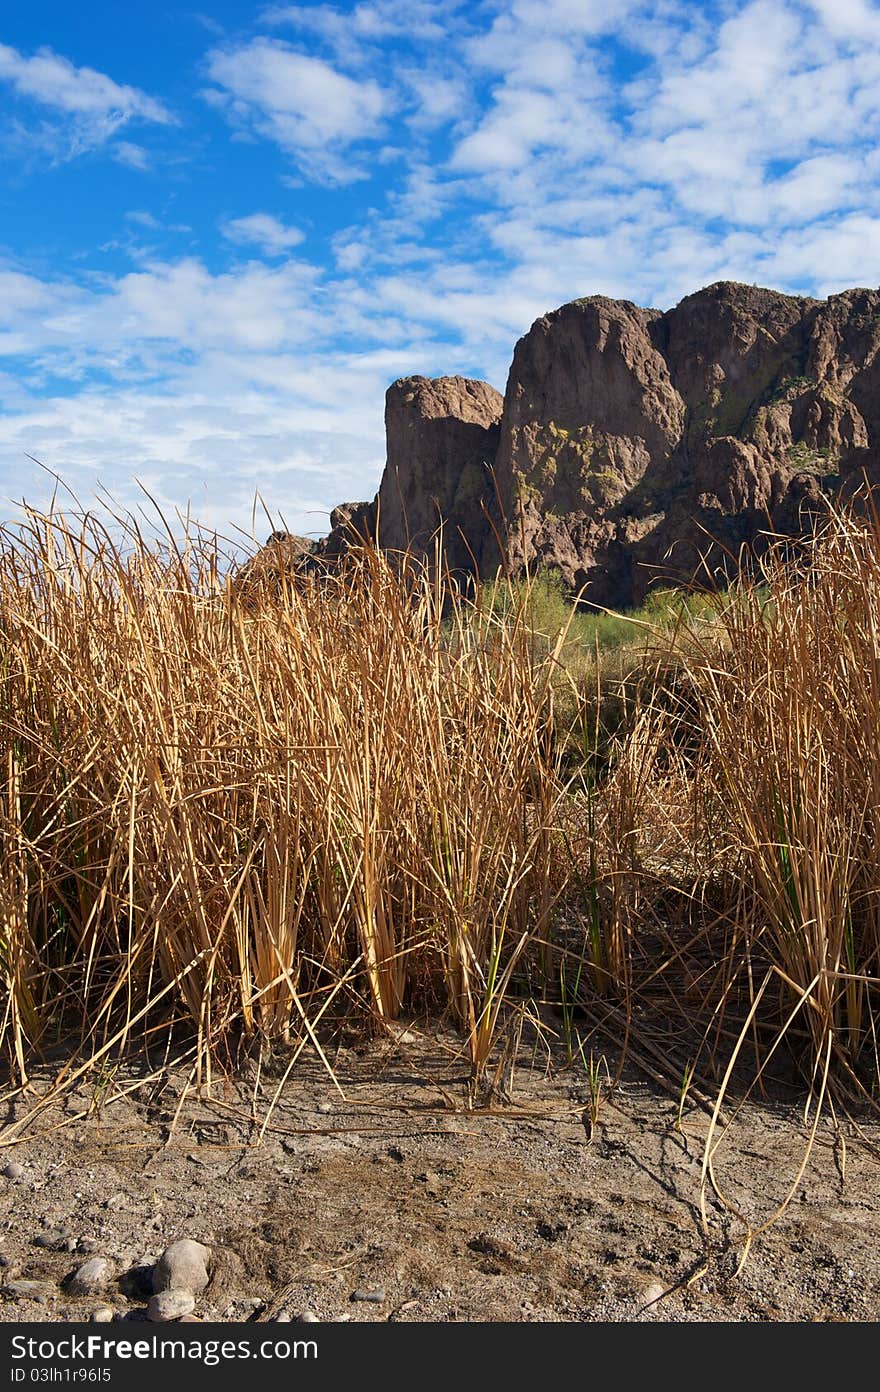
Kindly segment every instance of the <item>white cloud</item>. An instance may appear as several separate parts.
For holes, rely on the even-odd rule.
[[[125,214],[126,220],[130,221],[138,225],[151,230],[157,230],[161,229],[162,225],[158,219],[151,213],[145,210],[132,210]]]
[[[208,69],[229,116],[278,143],[308,177],[344,183],[364,176],[364,171],[354,163],[349,151],[361,141],[379,135],[389,99],[375,80],[356,81],[316,57],[298,52],[282,41],[260,38],[240,47],[213,50],[208,59]]]
[[[0,79],[10,82],[20,94],[67,112],[102,116],[115,112],[123,119],[136,116],[146,120],[166,124],[172,119],[162,104],[133,87],[118,84],[104,74],[87,67],[76,68],[70,61],[48,49],[41,49],[33,58],[25,58],[14,48],[0,44]]]
[[[697,62],[687,62],[672,54],[658,70],[635,83],[627,95],[634,107],[633,136],[622,156],[634,179],[665,183],[691,212],[757,225],[777,223],[787,212],[798,219],[824,211],[821,178],[829,178],[828,196],[853,186],[855,150],[862,141],[875,143],[880,124],[880,45],[852,47],[837,41],[838,31],[816,22],[814,12],[780,0],[753,0],[719,27],[714,45]],[[800,175],[773,172],[777,164],[802,166]],[[796,203],[798,193],[806,200],[800,210]]]
[[[469,178],[469,196],[489,206],[479,217],[492,245],[504,245],[512,267],[528,261],[529,231],[534,228],[550,265],[573,272],[572,242],[588,225],[594,237],[643,243],[633,267],[640,283],[647,248],[661,283],[654,209],[645,215],[646,193],[665,206],[665,221],[701,244],[706,222],[771,233],[778,240],[815,219],[878,207],[876,148],[880,131],[880,43],[865,42],[880,11],[857,0],[847,0],[832,21],[830,4],[800,5],[794,0],[756,0],[720,11],[642,0],[596,5],[583,0],[505,0],[491,29],[465,44],[466,59],[480,72],[500,74],[479,117],[453,146],[450,169]],[[612,82],[601,35],[606,32],[649,55],[638,77],[621,86]],[[727,233],[716,225],[704,240],[720,248]],[[556,52],[557,35],[565,34],[566,57]],[[515,226],[520,234],[519,247],[504,232]],[[625,277],[630,267],[618,259],[617,266]]]
[[[762,261],[762,269],[770,284],[811,283],[815,288],[814,293],[824,296],[857,286],[880,287],[880,216],[857,212],[842,218],[819,222],[792,232],[766,248]]]
[[[330,506],[376,492],[384,453],[381,418],[385,388],[399,374],[464,372],[503,386],[514,343],[537,316],[576,296],[602,292],[665,309],[701,285],[724,277],[821,295],[880,278],[880,8],[855,0],[726,0],[721,9],[680,0],[487,0],[481,5],[365,0],[349,9],[303,4],[273,11],[297,44],[264,37],[214,47],[206,60],[214,98],[241,137],[273,140],[290,158],[289,186],[305,178],[338,184],[382,167],[368,202],[345,197],[308,211],[310,261],[303,258],[298,220],[303,196],[220,224],[229,269],[140,247],[131,274],[65,283],[42,281],[17,264],[0,274],[0,363],[16,358],[16,375],[0,373],[0,466],[24,489],[23,452],[36,453],[89,493],[95,477],[143,476],[163,499],[192,499],[195,513],[218,523],[247,518],[257,487],[297,531],[324,532]],[[133,212],[127,219],[156,233],[169,231],[154,214]],[[626,83],[618,75],[633,58],[639,72]]]
[[[44,121],[36,132],[37,142],[44,148],[51,148],[55,155],[70,157],[103,144],[132,120],[170,126],[175,119],[162,103],[134,87],[117,83],[107,75],[89,67],[77,67],[64,57],[45,47],[31,57],[26,57],[13,47],[0,43],[0,81],[11,86],[18,96],[69,118],[63,123],[48,127]],[[116,148],[116,158],[135,167],[140,147],[121,142]]]
[[[231,535],[236,526],[249,532],[256,495],[261,494],[274,519],[282,516],[297,533],[321,536],[328,530],[330,510],[348,494],[353,501],[376,492],[384,456],[381,377],[339,372],[349,386],[348,398],[333,410],[312,407],[297,392],[245,388],[216,364],[206,391],[180,380],[171,392],[137,388],[82,392],[76,397],[51,397],[0,419],[0,454],[7,466],[0,494],[0,522],[14,516],[10,503],[24,499],[33,506],[45,505],[53,480],[26,456],[31,455],[60,478],[90,507],[103,486],[127,509],[145,503],[135,480],[148,484],[173,523],[175,508],[185,509],[188,501],[197,520]],[[271,528],[258,507],[255,536],[262,539]],[[373,409],[362,409],[359,403],[372,397]],[[288,380],[295,380],[295,363],[290,362]]]
[[[117,162],[137,171],[143,172],[149,169],[151,164],[150,154],[144,147],[128,141],[116,141],[112,148],[112,155]]]
[[[42,311],[48,306],[57,303],[58,290],[36,277],[12,270],[0,270],[0,330],[12,324],[22,315],[32,311]],[[66,292],[62,288],[61,295]]]
[[[308,5],[278,5],[267,7],[262,16],[265,23],[315,33],[332,45],[337,52],[350,60],[361,57],[364,43],[374,43],[384,38],[399,36],[423,43],[448,42],[451,24],[455,21],[456,13],[463,8],[463,0],[367,0],[346,12],[328,4]]]
[[[467,82],[462,74],[450,75],[431,67],[412,67],[402,66],[396,75],[410,93],[414,108],[406,119],[411,129],[418,131],[432,130],[452,122],[459,121],[472,105],[472,99]]]
[[[256,246],[264,255],[271,257],[282,256],[304,240],[304,234],[297,228],[288,226],[272,215],[264,213],[256,213],[228,221],[222,225],[221,230],[224,237],[236,244]]]
[[[609,134],[601,113],[572,92],[553,93],[533,88],[506,85],[495,93],[494,106],[478,127],[458,144],[451,162],[452,169],[479,172],[518,171],[526,167],[536,154],[550,150],[559,152],[566,159],[588,159],[609,144]]]
[[[880,11],[866,0],[809,0],[810,6],[820,17],[824,25],[832,35],[872,42],[880,42]]]

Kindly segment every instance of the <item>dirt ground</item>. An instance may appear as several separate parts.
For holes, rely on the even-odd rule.
[[[686,1107],[680,1131],[676,1099],[630,1064],[591,1128],[584,1066],[521,1052],[508,1104],[471,1112],[465,1108],[467,1070],[457,1038],[438,1027],[419,1027],[338,1051],[334,1061],[340,1092],[318,1059],[302,1057],[278,1096],[261,1139],[259,1132],[282,1080],[280,1064],[236,1083],[220,1079],[211,1099],[197,1096],[182,1068],[142,1083],[133,1063],[110,1077],[90,1078],[23,1126],[34,1099],[19,1095],[6,1102],[0,1166],[21,1165],[18,1177],[0,1176],[0,1321],[86,1320],[102,1304],[126,1319],[145,1319],[151,1266],[166,1245],[181,1237],[197,1238],[212,1249],[211,1280],[195,1310],[204,1320],[240,1321],[311,1315],[322,1321],[871,1321],[880,1317],[880,1126],[836,1130],[823,1119],[808,1163],[782,1218],[752,1242],[744,1268],[736,1274],[747,1230],[768,1218],[797,1177],[807,1142],[802,1100],[747,1101],[740,1109],[715,1156],[715,1174],[730,1209],[708,1189],[706,1235],[699,1214],[704,1143],[711,1117],[700,1107]],[[64,1290],[68,1276],[91,1255],[109,1259],[113,1277],[101,1294],[75,1298]]]

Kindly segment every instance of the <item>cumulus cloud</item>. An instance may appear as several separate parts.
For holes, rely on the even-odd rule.
[[[265,255],[271,258],[283,256],[304,240],[304,234],[297,228],[288,226],[272,215],[264,213],[255,213],[225,222],[220,229],[225,237],[235,244],[255,246]]]
[[[376,80],[355,81],[319,58],[299,52],[280,40],[260,38],[241,46],[214,50],[208,57],[208,72],[215,85],[214,96],[233,119],[275,141],[309,178],[344,184],[367,175],[351,156],[352,147],[379,134],[390,101]]]

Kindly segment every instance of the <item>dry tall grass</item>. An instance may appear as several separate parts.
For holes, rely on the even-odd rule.
[[[876,1101],[880,1079],[876,1041],[880,939],[880,523],[837,513],[801,552],[798,574],[773,550],[761,576],[658,627],[623,728],[597,756],[602,652],[590,654],[591,688],[563,697],[571,728],[558,727],[572,630],[536,641],[528,588],[512,586],[504,604],[445,594],[429,574],[364,547],[334,573],[272,577],[242,590],[229,582],[218,546],[194,534],[161,551],[128,529],[34,513],[0,545],[0,833],[0,969],[6,987],[0,1037],[21,1079],[39,1050],[76,1032],[82,1058],[96,1060],[150,1040],[175,1021],[191,1029],[202,1080],[242,1037],[325,1050],[328,1021],[344,1009],[379,1028],[406,1010],[446,1009],[463,1032],[475,1096],[485,1081],[506,1007],[533,992],[557,1002],[561,1032],[585,1032],[598,1017],[629,1039],[635,1001],[658,1003],[702,1044],[703,1076],[723,1079],[753,1038],[759,1071],[780,1038],[818,1096]],[[575,730],[583,730],[581,767],[571,768]],[[694,1057],[675,1062],[679,1078],[694,1079]]]
[[[0,934],[7,1001],[2,1030],[24,1077],[31,1052],[74,1024],[88,1053],[119,1049],[176,1010],[198,1031],[198,1056],[206,1069],[231,1031],[320,1042],[316,1027],[331,1003],[353,1002],[374,1019],[389,1021],[421,993],[449,1006],[464,1031],[476,1080],[485,1069],[509,979],[530,940],[545,932],[551,903],[552,824],[563,788],[553,730],[553,651],[538,658],[521,615],[503,621],[462,601],[444,621],[442,594],[412,569],[403,575],[373,549],[350,556],[344,571],[239,591],[224,579],[217,546],[193,539],[160,554],[131,525],[122,547],[94,516],[76,527],[62,515],[31,515],[0,552],[3,769]]]
[[[792,1033],[792,1045],[818,1093],[830,1071],[835,1091],[875,1098],[880,1095],[876,1030],[880,962],[880,525],[875,514],[863,519],[837,512],[810,541],[795,572],[788,563],[789,549],[781,544],[764,562],[762,584],[740,582],[719,613],[720,640],[692,642],[684,659],[692,683],[702,743],[695,774],[702,810],[697,829],[723,846],[728,897],[735,906],[735,939],[726,950],[742,957],[754,983],[752,1006]]]

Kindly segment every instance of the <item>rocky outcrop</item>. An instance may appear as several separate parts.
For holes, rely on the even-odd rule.
[[[261,595],[280,588],[293,576],[309,567],[320,550],[319,545],[310,539],[282,531],[276,531],[271,534],[262,548],[239,567],[233,578],[233,590],[236,595],[248,602],[258,603]]]
[[[329,534],[310,559],[334,560],[357,538],[376,539],[385,550],[431,557],[437,528],[443,523],[443,559],[451,571],[493,575],[501,563],[515,572],[526,564],[553,567],[590,603],[619,608],[638,602],[652,583],[731,575],[745,547],[758,552],[772,533],[794,534],[825,497],[851,497],[863,481],[880,482],[880,291],[852,289],[823,301],[722,281],[689,296],[667,313],[600,296],[577,300],[539,318],[516,346],[504,398],[489,385],[459,377],[402,379],[391,386],[386,397],[387,463],[376,499],[334,511]]]
[[[514,567],[533,562],[559,569],[570,586],[595,604],[623,607],[639,601],[653,581],[722,578],[736,568],[744,545],[758,551],[774,531],[788,534],[802,527],[804,512],[845,485],[851,492],[880,436],[880,294],[856,289],[822,302],[723,281],[691,295],[666,314],[598,296],[574,302],[538,320],[516,348],[506,392],[497,467],[500,503],[511,525],[506,555]]]
[[[377,542],[387,552],[432,561],[438,532],[442,527],[441,554],[445,570],[459,576],[480,571],[491,527],[488,517],[494,501],[493,466],[499,442],[503,397],[487,383],[456,376],[433,379],[415,376],[395,381],[387,391],[385,413],[387,460],[379,491],[372,501],[338,505],[330,514],[330,533],[317,544],[282,532],[272,534],[264,547],[240,570],[237,582],[250,589],[277,580],[278,568],[310,572],[338,562],[351,547],[363,542]]]
[[[575,589],[591,581],[595,603],[609,603],[616,594],[629,589],[630,551],[644,533],[648,514],[626,516],[626,505],[651,472],[668,471],[685,426],[685,406],[672,383],[667,362],[652,340],[651,325],[660,315],[627,302],[596,297],[571,303],[537,321],[516,347],[507,385],[496,470],[499,502],[508,538],[506,559],[514,571],[529,561],[559,569]]]
[[[373,543],[376,539],[376,525],[377,507],[375,499],[373,502],[347,503],[339,505],[330,512],[330,534],[315,546],[314,555],[324,561],[334,561],[350,547],[364,542]]]
[[[377,540],[385,550],[430,556],[439,526],[443,527],[443,555],[452,572],[468,572],[479,568],[489,529],[487,518],[494,494],[492,468],[498,447],[503,398],[490,384],[457,376],[433,379],[417,376],[396,381],[387,391],[385,412],[387,462],[375,503]]]

